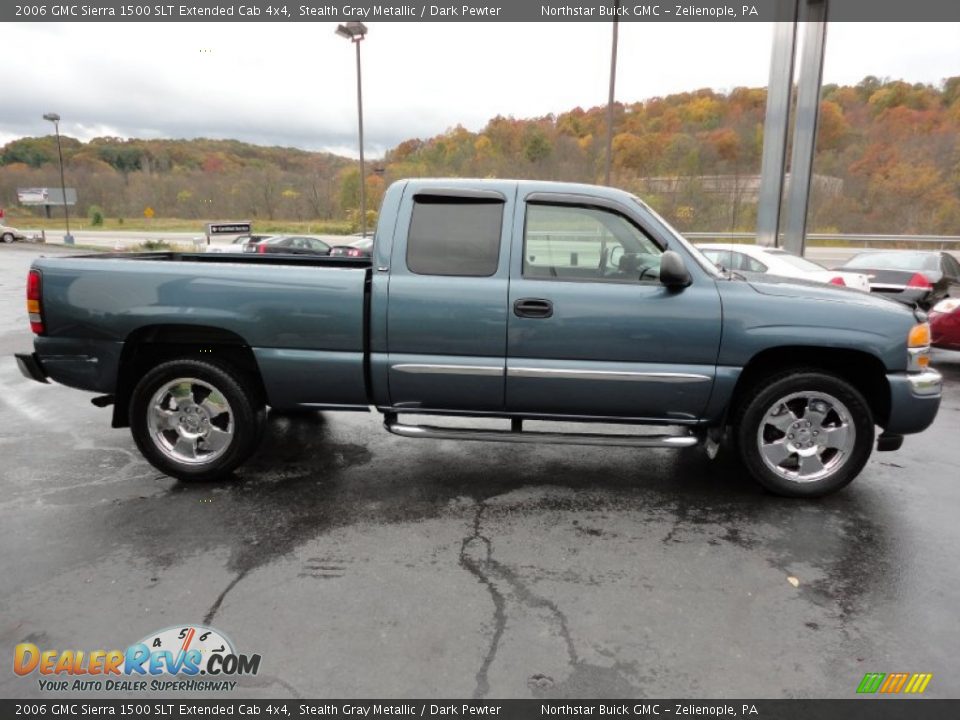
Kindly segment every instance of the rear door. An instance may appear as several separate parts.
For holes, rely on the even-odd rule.
[[[643,225],[640,216],[625,206],[584,197],[538,193],[527,198],[513,231],[522,238],[522,252],[512,261],[509,303],[506,395],[507,411],[537,415],[654,419],[676,422],[691,421],[702,416],[712,388],[721,330],[721,307],[715,280],[687,258],[694,283],[681,290],[670,290],[659,283],[659,263],[668,241]]]
[[[481,189],[434,186],[411,182],[402,201],[391,255],[387,318],[388,382],[391,406],[411,411],[456,410],[472,412],[494,412],[503,411],[511,224],[516,183],[488,183]]]

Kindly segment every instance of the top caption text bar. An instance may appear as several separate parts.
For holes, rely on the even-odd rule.
[[[761,22],[793,20],[796,6],[795,0],[755,0],[751,2],[716,0],[692,0],[676,3],[644,3],[606,1],[504,0],[497,2],[478,0],[459,0],[452,5],[416,2],[322,1],[246,0],[240,3],[229,0],[188,0],[184,2],[131,2],[127,0],[97,0],[76,3],[36,0],[0,4],[0,22],[82,22],[101,21],[124,22],[293,22],[314,21],[341,22],[353,20],[368,21],[504,21],[517,22],[610,21],[615,18],[627,22]],[[807,2],[829,2],[828,19],[833,22],[960,22],[960,2],[952,0],[799,0],[800,20]]]

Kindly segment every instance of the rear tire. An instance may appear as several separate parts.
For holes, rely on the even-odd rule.
[[[12,243],[15,239],[14,235],[10,233],[4,233],[2,236],[2,241],[5,243]]]
[[[131,395],[129,410],[131,433],[141,453],[156,469],[181,480],[212,480],[226,477],[257,449],[265,426],[265,408],[243,375],[231,368],[193,359],[179,359],[162,363],[152,369],[138,382]]]
[[[797,370],[763,379],[746,390],[754,397],[741,406],[737,415],[736,436],[741,458],[753,476],[763,487],[776,494],[789,497],[818,497],[837,491],[851,482],[862,470],[872,451],[875,431],[873,418],[869,405],[859,390],[842,378],[815,370]]]

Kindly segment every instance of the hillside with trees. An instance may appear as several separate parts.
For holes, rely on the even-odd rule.
[[[960,76],[935,86],[867,78],[854,86],[825,85],[822,97],[810,223],[811,231],[960,234]],[[79,188],[81,215],[95,205],[109,217],[139,217],[148,205],[161,217],[197,218],[232,217],[298,220],[356,219],[359,190],[358,164],[345,158],[288,148],[263,148],[235,141],[197,140],[124,140],[101,137],[86,143],[63,138],[69,185]],[[761,88],[737,88],[727,93],[705,89],[614,106],[613,183],[643,196],[681,230],[753,230],[756,219],[756,194],[762,149],[766,91]],[[516,177],[597,182],[603,177],[606,107],[594,107],[529,119],[495,117],[476,133],[458,126],[430,139],[408,139],[368,166],[367,191],[374,208],[389,181],[408,176]],[[9,208],[15,205],[17,187],[58,185],[56,147],[52,137],[18,139],[0,149],[0,201]]]

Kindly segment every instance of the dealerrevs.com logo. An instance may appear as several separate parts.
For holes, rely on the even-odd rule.
[[[125,692],[158,691],[203,691],[234,690],[237,684],[233,677],[258,674],[261,658],[259,654],[238,654],[226,635],[212,628],[195,625],[186,625],[168,628],[152,634],[123,650],[106,650],[42,649],[31,643],[21,643],[15,647],[13,669],[17,676],[37,675],[41,691],[114,691]]]

